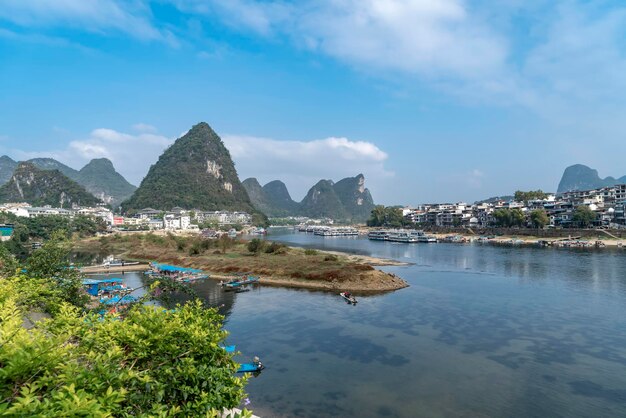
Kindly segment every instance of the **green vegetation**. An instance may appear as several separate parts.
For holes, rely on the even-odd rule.
[[[63,301],[54,283],[45,279],[35,280],[17,276],[0,281],[0,363],[3,367],[0,376],[0,411],[7,416],[28,416],[49,417],[68,416],[109,417],[151,416],[172,417],[196,416],[217,417],[223,408],[236,407],[244,396],[245,379],[234,376],[237,366],[228,353],[219,346],[227,334],[221,328],[223,318],[213,309],[205,309],[200,302],[189,303],[170,312],[155,306],[136,305],[129,309],[121,321],[119,316],[82,313],[80,309]],[[34,317],[40,307],[34,302],[45,299],[54,312],[48,319],[35,322],[29,330],[22,326],[25,318]]]
[[[0,213],[0,223],[7,223],[14,224],[15,229],[10,240],[0,244],[0,247],[5,247],[14,255],[23,259],[29,254],[30,244],[31,241],[44,241],[50,239],[54,232],[62,230],[74,235],[82,237],[87,237],[106,230],[106,225],[102,220],[80,215],[72,219],[61,216],[48,216],[27,218],[23,217],[18,217],[8,213]]]
[[[386,207],[379,205],[372,210],[370,218],[367,222],[367,225],[373,227],[391,227],[396,228],[413,225],[411,221],[402,216],[402,209],[395,207]]]
[[[158,162],[151,167],[147,175],[131,198],[122,204],[124,211],[137,210],[148,207],[168,211],[177,206],[189,209],[245,211],[251,214],[256,212],[239,180],[229,152],[217,134],[205,123],[199,123],[167,149],[159,158]]]
[[[253,255],[258,255],[264,250],[266,243],[265,241],[258,238],[253,239],[247,243],[247,248],[249,252],[255,254]]]
[[[243,398],[246,379],[235,375],[238,366],[221,346],[228,333],[222,329],[223,317],[214,309],[208,309],[199,301],[190,302],[173,310],[166,310],[155,305],[133,304],[114,314],[98,314],[99,307],[92,310],[85,304],[90,298],[83,292],[79,272],[67,265],[70,244],[65,235],[56,231],[42,248],[36,251],[20,266],[17,260],[0,245],[0,416],[47,417],[72,416],[99,417],[185,417],[190,416],[219,417],[223,408],[237,407]],[[148,295],[140,301],[156,298],[156,294],[171,289],[166,281],[156,280],[148,290]],[[146,240],[168,243],[173,237],[151,237]],[[249,417],[250,413],[245,410],[241,417]]]
[[[36,206],[51,205],[49,206],[68,208],[75,204],[83,206],[93,206],[103,202],[88,192],[85,188],[64,175],[59,170],[42,170],[29,163],[22,162],[18,165],[10,181],[0,187],[0,202],[26,202]]]
[[[591,225],[597,218],[597,214],[587,206],[581,205],[576,208],[573,215],[572,220],[577,226],[585,228]]]
[[[497,226],[506,227],[518,226],[523,226],[525,222],[525,216],[522,210],[516,208],[512,209],[498,209],[494,211],[493,215],[495,219]]]
[[[541,209],[535,209],[537,210],[533,210],[530,214],[530,220],[532,224],[535,228],[542,228],[547,225],[550,221],[550,220],[545,210]]]
[[[527,203],[528,201],[537,200],[542,200],[547,198],[547,194],[542,191],[543,190],[529,191],[526,192],[517,190],[514,195],[514,200],[519,202],[523,202]]]

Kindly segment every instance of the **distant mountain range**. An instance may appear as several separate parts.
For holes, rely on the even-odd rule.
[[[581,164],[578,164],[567,167],[565,170],[558,186],[557,192],[560,193],[568,191],[581,190],[588,190],[611,186],[618,184],[622,184],[626,183],[626,176],[619,178],[607,177],[603,179],[599,177],[597,170],[591,168]]]
[[[0,187],[0,202],[26,202],[36,206],[49,205],[55,207],[69,208],[74,204],[82,206],[94,206],[102,201],[89,192],[83,187],[56,169],[41,169],[29,162],[20,162],[17,166],[8,182]]]
[[[159,210],[170,210],[177,206],[189,209],[244,211],[253,214],[257,211],[253,206],[245,189],[239,179],[229,152],[220,138],[207,123],[201,122],[190,129],[185,135],[178,139],[160,156],[131,198],[122,203],[123,210],[127,212],[150,207]]]
[[[311,188],[301,203],[293,201],[284,183],[278,180],[274,180],[262,187],[255,178],[246,179],[243,183],[254,206],[271,217],[292,216],[305,216],[313,218],[319,218],[326,217],[339,220],[364,221],[370,216],[371,211],[375,206],[369,190],[365,188],[365,177],[361,174],[354,177],[345,178],[336,183],[331,180],[321,180]]]
[[[41,170],[57,170],[62,174],[71,180],[86,188],[87,191],[99,199],[115,208],[124,200],[131,196],[136,188],[131,184],[120,174],[115,169],[111,161],[105,158],[93,159],[79,171],[76,170],[52,158],[36,158],[26,161]],[[18,162],[5,155],[0,158],[0,185],[7,183],[12,177],[14,172],[18,166]]]

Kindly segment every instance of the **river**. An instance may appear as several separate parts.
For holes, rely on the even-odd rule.
[[[263,417],[609,417],[626,416],[626,251],[595,251],[494,246],[475,244],[398,244],[353,237],[321,237],[285,230],[274,230],[268,238],[299,246],[358,253],[410,262],[409,266],[383,268],[407,280],[411,287],[383,295],[360,297],[357,306],[348,305],[336,294],[259,286],[252,291],[240,294],[224,293],[213,280],[193,285],[199,295],[220,308],[226,316],[225,328],[232,333],[227,340],[242,352],[241,362],[257,354],[268,367],[259,377],[250,379],[247,389],[253,411]],[[124,276],[130,283],[142,280],[139,276],[131,273]]]

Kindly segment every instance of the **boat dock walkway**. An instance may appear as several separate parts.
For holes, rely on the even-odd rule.
[[[149,264],[128,264],[130,265],[118,266],[105,266],[101,265],[80,267],[80,272],[85,274],[112,273],[134,272],[150,270]]]

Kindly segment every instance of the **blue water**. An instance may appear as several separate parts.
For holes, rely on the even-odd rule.
[[[399,244],[369,241],[362,238],[324,238],[284,230],[267,238],[297,245],[354,252],[411,262],[409,266],[384,268],[407,280],[411,287],[379,296],[361,296],[356,306],[345,304],[337,294],[265,287],[241,294],[225,294],[211,281],[195,285],[197,292],[211,303],[223,305],[230,344],[236,344],[243,362],[257,354],[268,368],[257,378],[251,379],[247,387],[253,411],[263,417],[559,417],[626,417],[626,251],[582,251],[530,248],[511,248],[472,244]]]

